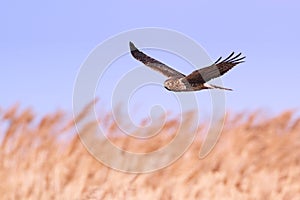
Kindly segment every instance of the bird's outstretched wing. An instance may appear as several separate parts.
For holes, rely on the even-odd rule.
[[[190,74],[186,76],[186,80],[191,84],[205,83],[206,82],[210,80],[221,76],[238,64],[244,62],[245,55],[244,57],[240,57],[241,53],[238,54],[234,56],[234,52],[233,52],[225,59],[221,61],[219,61],[223,58],[221,56],[213,65],[197,70],[194,71]]]
[[[185,75],[175,70],[161,62],[149,56],[138,50],[132,42],[129,43],[131,53],[134,58],[143,63],[147,66],[154,70],[155,70],[170,78],[173,77],[185,77]]]

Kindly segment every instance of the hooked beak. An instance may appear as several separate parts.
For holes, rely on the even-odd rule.
[[[166,90],[171,91],[170,89],[165,86],[164,86]]]

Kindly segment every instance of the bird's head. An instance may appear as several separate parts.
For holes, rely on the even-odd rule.
[[[177,84],[176,85],[177,80],[173,78],[169,78],[171,79],[167,79],[164,84],[165,88],[168,90],[174,90],[175,89]]]
[[[186,87],[182,81],[181,78],[175,77],[173,78],[168,79],[164,82],[164,86],[167,90],[174,91],[181,91],[185,89],[186,89]]]
[[[167,79],[164,83],[164,87],[168,90],[170,91],[171,90],[174,88],[174,80],[172,79]]]

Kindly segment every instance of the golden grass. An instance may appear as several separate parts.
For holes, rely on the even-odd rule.
[[[198,136],[186,153],[172,165],[156,172],[144,174],[131,174],[119,172],[106,167],[91,156],[84,147],[75,133],[74,123],[71,117],[62,112],[57,112],[45,116],[39,120],[30,109],[22,110],[16,105],[8,109],[0,108],[0,155],[1,159],[0,168],[0,199],[140,199],[295,199],[299,199],[300,195],[300,118],[295,118],[292,111],[284,112],[277,116],[268,118],[264,116],[262,112],[255,112],[247,114],[228,115],[225,126],[219,141],[212,153],[202,160],[198,158],[202,140]],[[110,137],[113,142],[126,150],[144,152],[152,151],[168,143],[174,136],[172,127],[177,124],[177,120],[171,120],[164,126],[164,132],[169,132],[144,141],[134,141],[128,137]],[[117,129],[108,114],[104,119],[111,131],[111,136]],[[200,124],[201,130],[205,128],[205,124]]]

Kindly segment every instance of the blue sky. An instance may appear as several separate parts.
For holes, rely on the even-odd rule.
[[[0,78],[1,82],[0,87],[1,94],[0,107],[5,108],[17,102],[21,103],[22,107],[31,107],[38,113],[50,112],[60,108],[71,112],[73,86],[80,66],[95,47],[108,38],[121,32],[136,28],[151,27],[160,27],[178,31],[192,38],[205,48],[212,59],[227,55],[233,51],[241,51],[247,56],[246,63],[237,67],[223,78],[224,85],[234,89],[234,92],[227,93],[227,109],[236,111],[260,109],[276,112],[291,108],[299,108],[300,96],[299,92],[296,88],[299,84],[300,67],[298,63],[300,42],[299,38],[300,32],[299,19],[300,1],[291,0],[239,1],[235,0],[221,1],[198,1],[194,0],[182,1],[159,0],[145,1],[72,1],[12,1],[0,1],[0,65],[1,69]],[[174,67],[180,70],[179,65]]]

